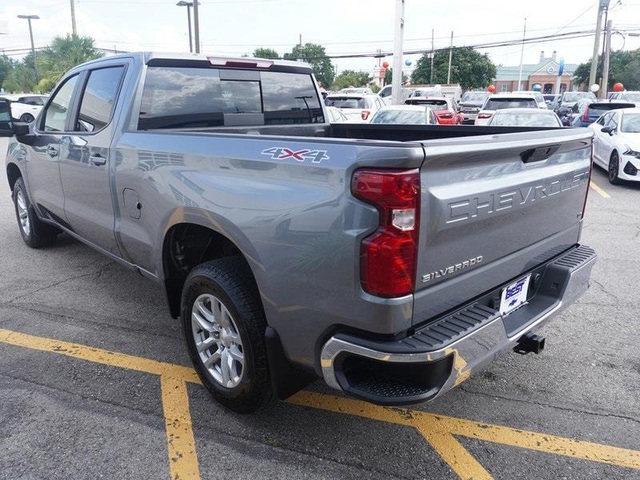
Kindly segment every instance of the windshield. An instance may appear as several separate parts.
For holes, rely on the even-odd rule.
[[[640,102],[640,92],[625,92],[620,95],[620,99],[630,101],[636,102]]]
[[[522,107],[536,108],[537,106],[535,99],[531,98],[495,98],[488,100],[483,109],[488,110],[497,110],[509,108],[524,108]]]
[[[483,92],[467,92],[461,97],[461,102],[478,103],[482,103],[487,96],[487,94]]]
[[[626,133],[640,133],[640,114],[633,113],[635,114],[625,114],[622,121],[620,131]]]
[[[496,114],[494,116],[490,122],[491,125],[502,126],[527,126],[550,127],[560,127],[561,124],[553,112],[545,112],[544,110],[534,113],[512,113],[505,109],[504,113]]]
[[[344,108],[361,109],[368,108],[367,103],[365,98],[357,97],[327,97],[325,100],[325,104],[328,106],[334,106],[340,108]]]
[[[427,116],[425,111],[411,111],[389,110],[382,111],[378,111],[371,120],[371,123],[378,124],[427,124]]]

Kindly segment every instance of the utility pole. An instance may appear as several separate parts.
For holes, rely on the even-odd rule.
[[[430,76],[430,84],[433,84],[433,80],[434,74],[433,75],[434,61],[435,52],[434,45],[434,29],[432,29],[432,46],[431,57]]]
[[[611,42],[612,20],[607,20],[605,27],[605,46],[603,60],[603,68],[602,85],[600,91],[600,98],[605,99],[607,98],[607,94],[609,78],[609,66],[610,60]]]
[[[395,15],[394,38],[394,54],[393,61],[392,84],[392,92],[393,104],[400,104],[402,99],[401,89],[402,87],[402,67],[403,45],[404,21],[404,12],[405,0],[396,0]]]
[[[75,11],[74,0],[70,0],[71,13],[72,27],[72,34],[73,36],[77,36],[76,19],[75,15]]]
[[[522,42],[521,53],[519,70],[518,83],[518,91],[522,91],[522,78],[523,62],[524,48],[526,37],[526,19],[525,17],[524,22],[523,38]]]
[[[452,63],[452,59],[453,39],[454,33],[452,30],[451,34],[450,49],[449,54],[448,69],[447,80],[447,84],[450,84],[451,68]]]
[[[199,2],[196,0],[193,3],[194,25],[194,33],[195,53],[200,53],[200,45],[199,22],[199,11],[198,6]]]
[[[607,10],[609,6],[610,0],[599,0],[599,4],[596,28],[594,43],[594,47],[593,52],[591,65],[588,88],[590,89],[592,85],[594,85],[596,81],[597,67],[598,54],[599,48],[599,42],[601,33],[602,23],[602,13]]]

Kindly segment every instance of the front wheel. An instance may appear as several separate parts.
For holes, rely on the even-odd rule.
[[[39,248],[47,246],[54,242],[59,231],[54,227],[46,224],[39,219],[30,201],[22,178],[18,178],[13,187],[12,195],[17,219],[21,235],[25,243],[32,248]]]
[[[191,359],[202,382],[217,401],[228,408],[240,413],[251,413],[267,403],[272,397],[265,342],[266,319],[250,269],[242,257],[227,257],[204,263],[194,268],[186,279],[182,296],[181,315],[187,345]]]
[[[622,183],[619,177],[619,156],[617,152],[613,152],[610,158],[608,168],[608,179],[611,184],[618,184]]]

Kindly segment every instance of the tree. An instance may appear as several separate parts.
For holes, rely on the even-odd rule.
[[[4,55],[0,57],[0,86],[2,86],[5,79],[9,74],[14,67],[14,63],[10,58]]]
[[[387,68],[385,72],[384,83],[384,85],[392,85],[393,75],[393,69],[391,68]],[[409,79],[407,75],[404,73],[402,73],[402,77],[401,82],[403,85],[407,83]]]
[[[333,88],[338,89],[338,90],[349,86],[360,87],[364,87],[369,85],[374,79],[368,74],[364,72],[358,72],[351,70],[345,70],[339,75],[334,79]]]
[[[640,49],[632,51],[615,51],[610,53],[609,80],[607,91],[611,90],[613,84],[619,82],[623,84],[627,90],[640,90]],[[591,65],[591,61],[578,65],[573,76],[574,80],[574,84],[581,85],[585,88],[589,86],[588,84],[590,76]],[[602,77],[602,59],[600,55],[597,62],[596,79],[597,84]]]
[[[32,59],[34,54],[30,53],[20,62],[15,62],[1,85],[6,91],[13,92],[33,92],[36,88],[36,78]]]
[[[302,60],[310,64],[312,68],[317,81],[321,82],[325,85],[333,85],[335,75],[333,66],[330,60],[326,55],[325,48],[320,45],[307,43],[303,46],[298,44],[293,48],[291,53],[284,53],[284,59],[291,60]]]
[[[102,57],[104,55],[94,47],[94,41],[92,38],[68,34],[65,38],[59,37],[55,37],[50,46],[38,53],[37,58],[38,71],[40,76],[40,81],[38,87],[40,91],[50,91],[68,70],[80,64],[90,60]]]
[[[253,53],[253,57],[258,58],[274,59],[278,59],[281,58],[279,54],[275,50],[268,48],[257,48]]]
[[[463,89],[482,88],[488,86],[496,78],[496,68],[489,58],[487,54],[481,54],[470,47],[453,48],[452,56],[450,82],[460,84]],[[433,77],[431,73],[431,60],[426,52],[418,61],[411,80],[413,84],[447,83],[449,63],[449,49],[436,51],[433,61]]]

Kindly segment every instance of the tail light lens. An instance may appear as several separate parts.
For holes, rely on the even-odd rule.
[[[374,295],[388,298],[406,295],[414,292],[418,246],[420,187],[419,170],[360,169],[355,172],[352,179],[352,192],[356,198],[375,206],[379,212],[379,225],[377,230],[362,241],[360,259],[362,288],[367,292]]]
[[[363,110],[361,113],[361,118],[366,121],[368,118],[371,112],[368,110]]]
[[[488,119],[492,117],[492,114],[490,113],[479,113],[477,117],[477,118],[482,119]]]

